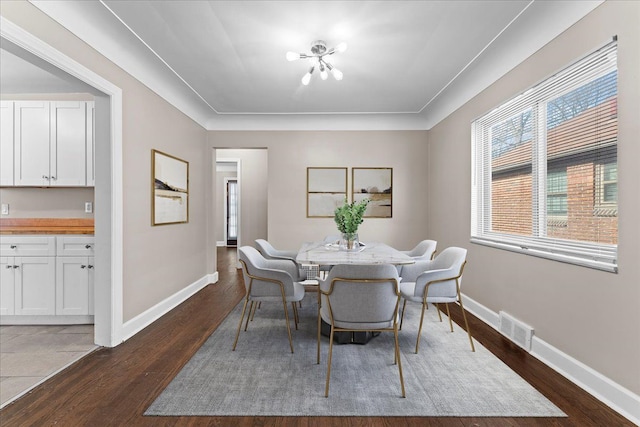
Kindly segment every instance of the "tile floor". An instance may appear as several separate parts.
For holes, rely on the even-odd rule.
[[[73,362],[81,358],[98,347],[93,343],[94,333],[93,325],[59,325],[51,326],[29,325],[15,325],[11,326],[0,326],[0,407],[4,406],[47,378]]]

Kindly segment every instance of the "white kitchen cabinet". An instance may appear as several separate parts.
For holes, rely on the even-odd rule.
[[[51,323],[58,319],[64,319],[64,323],[85,323],[92,320],[94,293],[94,236],[66,235],[53,236],[41,235],[0,235],[0,315],[5,316],[2,322],[35,323]]]
[[[14,263],[14,257],[0,257],[0,315],[13,315],[15,312],[15,284],[13,267]]]
[[[88,315],[93,314],[93,284],[94,272],[93,257],[84,257],[60,256],[56,259],[56,315]]]
[[[86,185],[90,187],[95,186],[95,131],[94,123],[95,121],[95,102],[87,102],[86,105],[87,108],[86,113],[86,145],[87,149],[86,162]]]
[[[55,315],[55,257],[8,257],[7,264],[12,266],[14,290],[14,315]],[[5,270],[8,270],[5,265]]]
[[[14,185],[14,103],[11,101],[0,101],[0,186],[10,186]]]
[[[94,151],[87,148],[87,101],[14,101],[14,186],[87,186],[87,173],[88,151]]]
[[[42,186],[49,185],[50,179],[49,167],[50,127],[50,103],[46,101],[15,101],[14,106],[14,179],[15,185],[30,186]]]

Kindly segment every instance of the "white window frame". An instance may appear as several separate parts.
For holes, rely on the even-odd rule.
[[[473,121],[471,128],[472,132],[472,153],[471,242],[497,248],[616,273],[618,269],[617,262],[617,245],[547,237],[546,183],[547,169],[546,125],[545,121],[547,102],[595,79],[617,69],[616,60],[617,44],[615,40],[605,46],[484,115]],[[532,145],[532,191],[533,231],[531,237],[505,233],[491,231],[491,182],[492,177],[491,164],[491,127],[524,111],[531,108],[534,119],[534,139]],[[575,70],[586,65],[591,67],[587,72],[576,77]],[[555,86],[564,79],[565,81],[560,91]],[[570,79],[566,75],[573,75]]]

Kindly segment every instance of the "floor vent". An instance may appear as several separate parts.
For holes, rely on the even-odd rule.
[[[499,330],[502,334],[527,351],[531,351],[531,344],[533,333],[533,328],[525,324],[503,311],[499,311]]]

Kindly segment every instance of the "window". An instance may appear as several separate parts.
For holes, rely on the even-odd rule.
[[[611,271],[617,271],[617,87],[616,42],[614,41],[474,121],[472,125],[473,164],[472,221],[472,242]]]

